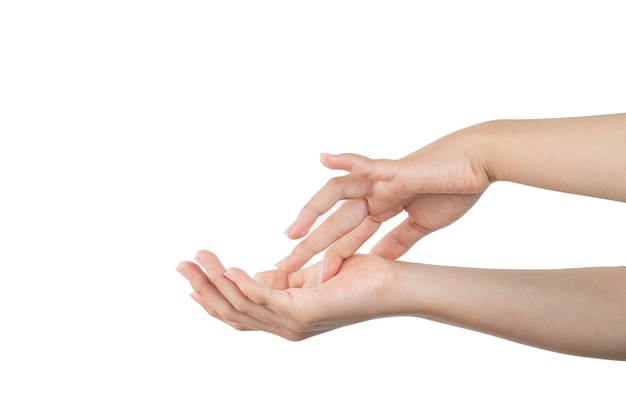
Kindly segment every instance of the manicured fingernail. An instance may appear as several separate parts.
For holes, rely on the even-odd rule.
[[[295,224],[295,222],[293,223],[286,229],[285,228],[284,234],[288,236],[289,236]]]
[[[322,153],[324,152],[320,153],[320,157],[330,157],[335,156],[334,154],[326,153]]]
[[[324,262],[320,277],[320,283],[324,283],[327,279],[327,272],[328,274],[327,267],[327,266]]]
[[[236,283],[238,281],[237,277],[235,277],[230,271],[226,271],[222,274],[225,276],[230,280]]]
[[[286,257],[274,265],[277,269],[279,269],[285,265],[290,256],[288,256]]]
[[[176,269],[176,271],[180,273],[184,278],[188,279],[185,274],[186,271],[184,267],[182,262],[178,264],[175,269]]]

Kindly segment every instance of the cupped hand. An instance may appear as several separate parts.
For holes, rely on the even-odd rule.
[[[304,237],[318,218],[330,210],[337,202],[345,200],[341,206],[295,247],[289,256],[276,265],[283,272],[292,272],[300,268],[316,254],[330,247],[326,253],[321,274],[323,281],[335,275],[343,261],[355,253],[378,229],[381,223],[390,219],[403,211],[407,212],[407,218],[378,242],[370,252],[391,259],[396,259],[407,251],[421,238],[456,221],[472,207],[490,184],[490,179],[477,151],[472,145],[470,128],[445,137],[416,152],[398,160],[371,159],[357,154],[321,155],[321,161],[327,168],[348,171],[347,175],[333,178],[303,207],[296,220],[285,232],[292,240]]]
[[[200,251],[196,257],[197,263],[181,262],[176,269],[189,280],[193,289],[192,298],[197,302],[212,316],[240,330],[260,330],[278,335],[289,340],[300,340],[347,325],[379,317],[409,313],[415,308],[414,301],[408,299],[409,292],[403,289],[398,268],[400,263],[373,255],[355,255],[344,262],[336,276],[332,280],[322,283],[320,278],[322,265],[318,264],[290,273],[274,270],[262,272],[252,278],[241,269],[234,268],[226,270],[217,257],[209,251]]]

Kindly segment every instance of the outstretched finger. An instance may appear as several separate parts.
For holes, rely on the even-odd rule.
[[[340,200],[361,198],[366,196],[374,182],[393,178],[397,170],[393,160],[381,159],[374,160],[358,154],[346,153],[337,155],[327,154],[321,154],[320,159],[323,165],[331,169],[348,171],[348,175],[333,178],[313,196],[300,212],[296,220],[285,232],[289,238],[296,239],[303,237],[318,218],[329,210]]]
[[[238,330],[243,331],[258,330],[253,328],[245,326],[241,324],[227,321],[216,312],[198,293],[192,292],[189,296],[199,305],[210,315],[215,318],[225,323]]]
[[[316,254],[321,252],[335,242],[351,232],[361,224],[368,215],[368,209],[366,200],[362,199],[346,201],[318,227],[308,236],[297,245],[289,256],[278,263],[277,266],[282,272],[292,272],[298,270]]]
[[[239,330],[252,330],[253,328],[237,322],[230,321],[223,317],[217,310],[223,311],[225,307],[229,305],[228,301],[224,298],[216,287],[212,284],[207,275],[197,264],[190,262],[180,262],[176,268],[178,272],[182,274],[190,283],[194,291],[190,297],[197,303],[211,316],[222,321],[231,326]]]
[[[344,170],[357,175],[362,175],[372,171],[374,163],[372,159],[364,156],[352,153],[334,154],[323,153],[319,155],[321,163],[327,168],[335,170]]]
[[[323,165],[329,169],[340,170],[344,170],[353,175],[367,178],[371,180],[387,180],[393,177],[397,172],[397,168],[395,168],[395,161],[388,159],[372,159],[361,155],[350,153],[337,154],[337,155],[322,153],[320,159]]]
[[[317,192],[301,210],[296,220],[292,225],[288,227],[285,233],[290,239],[297,239],[305,236],[318,218],[327,212],[341,200],[362,198],[366,196],[370,190],[371,182],[365,178],[349,175],[332,178]]]
[[[190,281],[195,292],[211,309],[206,311],[211,315],[211,310],[215,312],[214,316],[238,329],[255,329],[275,333],[280,331],[268,322],[274,321],[272,312],[261,306],[253,304],[241,293],[233,282],[226,277],[227,272],[213,253],[206,251],[201,251],[195,256],[198,261],[211,277],[211,283],[206,278],[202,280],[197,271],[201,271],[199,267],[191,262],[183,264],[189,271],[191,277]]]

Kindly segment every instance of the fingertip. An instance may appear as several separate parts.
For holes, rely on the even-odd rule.
[[[307,260],[301,261],[296,254],[292,253],[280,261],[275,264],[274,267],[282,272],[288,273],[296,270],[300,268]]]
[[[186,261],[182,261],[177,264],[175,268],[176,271],[182,274],[184,274],[185,270],[185,267]]]
[[[342,155],[326,153],[320,153],[320,162],[326,167],[332,169],[342,169]]]
[[[238,281],[238,279],[229,271],[225,271],[223,274],[224,276],[233,282],[237,283]]]
[[[378,242],[370,249],[369,254],[373,255],[382,256],[384,257],[383,252],[385,251],[382,249],[383,243],[382,245],[383,241],[382,240]]]
[[[219,317],[202,296],[196,292],[193,292],[189,294],[190,298],[200,306],[209,314],[214,317],[219,318]]]
[[[196,254],[194,258],[199,262],[205,262],[209,259],[215,257],[216,256],[212,253],[206,250],[201,250],[196,253]]]
[[[283,232],[286,236],[291,238],[291,232],[294,227],[295,223],[295,222],[288,227]]]
[[[292,255],[288,255],[288,256],[284,258],[275,264],[274,265],[275,268],[282,271],[286,267],[290,260],[291,256]]]
[[[310,214],[308,214],[307,209],[303,209],[303,213],[301,213],[297,220],[292,223],[284,232],[287,237],[293,240],[302,238],[306,235],[317,218],[318,217],[312,218]]]
[[[195,263],[187,261],[183,261],[179,263],[178,263],[176,267],[176,271],[182,275],[185,279],[190,280],[190,278],[195,272],[194,268],[198,268],[198,267]]]
[[[285,229],[284,234],[289,238],[293,240],[298,239],[306,235],[311,227],[318,218],[319,214],[316,214],[316,211],[311,209],[310,202],[302,208],[298,215],[296,219],[290,226]]]
[[[235,283],[238,283],[251,279],[243,270],[236,268],[232,268],[227,270],[223,273],[224,276],[230,280]]]
[[[320,161],[329,169],[351,171],[362,169],[367,166],[367,163],[372,160],[364,156],[352,153],[344,153],[340,154],[324,154]]]
[[[370,251],[370,254],[382,257],[388,259],[396,259],[402,255],[407,251],[402,248],[398,247],[392,248],[386,245],[384,241],[381,241],[374,246]]]
[[[293,253],[275,265],[276,269],[283,273],[288,274],[296,271],[303,267],[307,262],[311,259],[312,255],[307,257],[300,254],[293,254]]]
[[[320,284],[321,282],[322,284],[328,281],[336,275],[338,271],[336,270],[328,270],[323,272],[320,280]]]
[[[328,261],[325,259],[322,265],[321,277],[320,278],[320,283],[324,283],[325,282],[329,279],[328,268]]]
[[[323,283],[329,280],[336,275],[342,262],[343,262],[343,258],[340,257],[336,259],[334,257],[330,258],[325,258],[323,264],[322,273],[321,277],[320,282]]]

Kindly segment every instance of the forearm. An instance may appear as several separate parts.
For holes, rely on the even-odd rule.
[[[518,342],[550,350],[576,355],[611,359],[626,360],[626,268],[595,268],[560,270],[499,270],[459,268],[402,263],[401,267],[408,286],[406,294],[415,294],[414,304],[422,306],[417,316],[475,330]]]
[[[621,201],[626,201],[626,113],[620,114],[558,119],[528,120],[501,120],[490,122],[478,126],[472,131],[480,134],[476,136],[483,164],[492,180],[513,182],[548,189]]]

